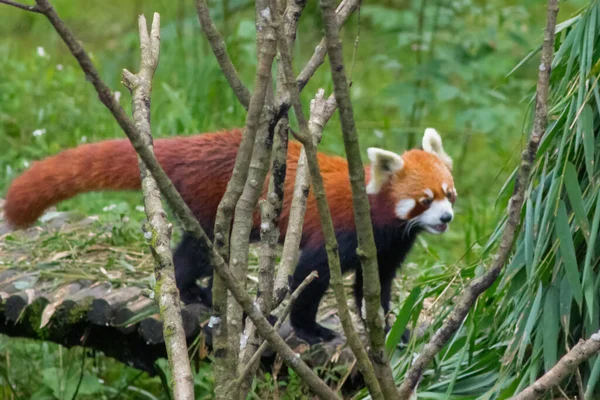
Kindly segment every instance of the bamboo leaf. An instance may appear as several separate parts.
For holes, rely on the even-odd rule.
[[[594,156],[595,140],[594,136],[593,123],[593,113],[591,107],[587,103],[583,110],[581,117],[582,132],[583,138],[585,162],[586,166],[586,170],[590,181],[593,181],[594,173]]]
[[[589,228],[589,224],[584,206],[583,195],[580,188],[575,167],[571,162],[568,162],[565,171],[565,177],[564,181],[567,194],[572,208],[579,225],[587,241],[590,235]]]
[[[530,197],[528,197],[526,203],[525,229],[524,236],[524,240],[525,256],[527,271],[528,278],[532,277],[533,271],[534,235],[534,214],[532,201]]]
[[[545,297],[542,320],[543,336],[543,350],[544,368],[547,373],[557,362],[557,355],[558,337],[560,330],[560,324],[559,315],[560,311],[559,306],[559,293],[557,289],[553,287],[550,287],[547,292]]]
[[[560,290],[560,314],[561,322],[563,329],[567,330],[569,325],[570,320],[571,308],[573,296],[573,292],[568,280],[568,279],[565,275],[561,281]]]
[[[386,347],[388,354],[391,354],[401,340],[402,335],[403,335],[415,305],[420,298],[422,290],[420,286],[416,286],[411,292],[404,302],[400,311],[388,335],[386,342]]]
[[[596,357],[587,384],[585,394],[585,400],[590,400],[594,399],[594,391],[598,382],[600,375],[600,357]]]
[[[519,354],[519,364],[521,364],[527,346],[530,342],[531,333],[539,316],[539,312],[541,304],[542,296],[543,292],[541,282],[538,287],[537,293],[533,303],[524,329],[522,334],[522,338],[520,343]]]
[[[597,195],[596,206],[592,223],[592,229],[586,252],[583,273],[583,279],[584,293],[586,300],[589,320],[592,321],[594,317],[594,285],[591,268],[594,255],[595,246],[598,230],[600,227],[600,196]]]
[[[565,268],[565,272],[572,290],[573,295],[579,306],[581,307],[583,299],[582,289],[574,246],[568,221],[565,203],[561,200],[560,200],[557,212],[555,229],[559,243],[560,251]]]

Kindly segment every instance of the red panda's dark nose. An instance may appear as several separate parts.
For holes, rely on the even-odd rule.
[[[440,221],[443,223],[448,223],[453,219],[453,215],[450,213],[445,213],[440,217]]]

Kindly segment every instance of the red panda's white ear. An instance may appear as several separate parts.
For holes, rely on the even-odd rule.
[[[424,134],[422,144],[423,150],[430,153],[437,155],[446,165],[452,171],[453,162],[451,158],[444,150],[442,145],[442,141],[440,136],[436,130],[432,128],[426,128]]]
[[[371,163],[371,169],[370,180],[366,189],[368,194],[377,194],[385,183],[389,180],[393,173],[403,168],[404,164],[402,157],[395,153],[377,148],[368,148],[367,152]]]

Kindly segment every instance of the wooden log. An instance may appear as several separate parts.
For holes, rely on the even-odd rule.
[[[146,317],[155,313],[157,309],[157,307],[154,301],[145,297],[141,297],[128,303],[116,311],[113,319],[111,325],[115,326],[121,333],[131,333],[135,331],[137,322],[138,322]]]
[[[112,291],[110,291],[99,297],[95,298],[92,302],[91,308],[88,314],[88,320],[94,324],[104,326],[108,326],[115,315],[116,311],[128,303],[139,298],[141,294],[141,289],[137,287],[132,286],[130,287],[125,287]]]
[[[10,295],[7,297],[4,303],[4,315],[8,321],[16,322],[22,314],[26,307],[32,304],[35,299],[41,294],[40,290],[30,289],[26,289],[26,290]]]
[[[72,293],[65,297],[61,303],[59,308],[66,309],[72,309],[78,307],[85,307],[89,309],[91,306],[93,299],[101,296],[107,293],[111,289],[111,284],[107,282],[98,282]]]
[[[0,272],[0,285],[7,281],[16,275],[21,274],[19,273],[21,272],[14,268],[11,268]]]
[[[37,297],[32,304],[37,306],[42,311],[40,317],[40,326],[35,328],[44,328],[50,321],[56,311],[57,307],[62,303],[65,298],[80,291],[89,285],[89,282],[77,281],[62,286],[56,290],[50,292],[46,292]]]
[[[6,293],[10,295],[24,290],[33,287],[38,278],[38,274],[34,273],[11,273],[6,275],[0,283],[0,292]],[[8,272],[13,270],[8,270]]]

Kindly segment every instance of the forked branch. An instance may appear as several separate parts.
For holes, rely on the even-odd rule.
[[[156,263],[155,270],[156,284],[154,290],[163,323],[163,332],[170,368],[173,375],[173,398],[179,400],[194,399],[194,384],[188,356],[186,338],[181,315],[179,292],[176,285],[172,253],[170,245],[172,226],[167,219],[161,200],[161,194],[155,179],[149,172],[144,162],[139,158],[139,164],[141,175],[141,183],[147,220],[145,235]],[[123,69],[123,82],[132,94],[132,108],[135,125],[140,134],[140,139],[152,153],[153,147],[150,120],[150,103],[153,77],[158,66],[160,43],[160,16],[155,12],[150,36],[148,34],[145,16],[140,15],[138,20],[139,28],[141,55],[140,71],[137,75]]]
[[[570,375],[576,370],[577,366],[600,352],[600,331],[594,334],[586,341],[582,340],[575,346],[564,356],[560,359],[556,365],[519,394],[512,399],[515,400],[534,400],[543,396],[547,391],[561,383],[564,379]]]

